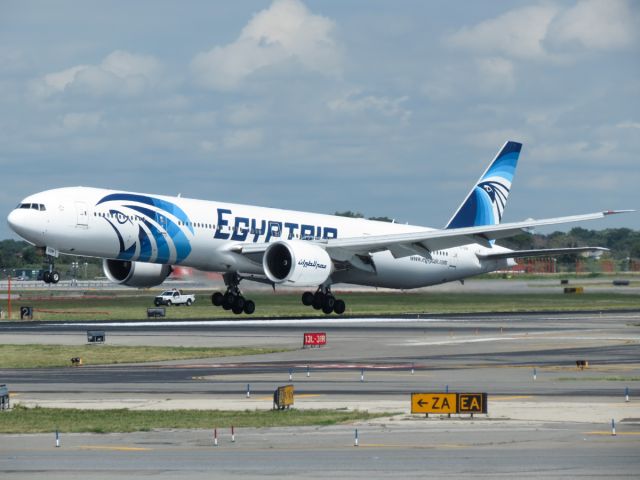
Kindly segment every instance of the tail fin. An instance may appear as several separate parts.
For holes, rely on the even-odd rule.
[[[449,229],[488,225],[494,225],[500,223],[510,190],[522,144],[508,140],[474,186],[448,223],[445,228]]]

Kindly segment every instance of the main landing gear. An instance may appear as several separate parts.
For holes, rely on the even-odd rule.
[[[244,313],[249,315],[254,313],[255,309],[255,304],[253,301],[242,296],[239,286],[241,278],[237,273],[228,273],[223,275],[223,278],[227,286],[227,290],[224,294],[220,292],[214,292],[211,297],[212,305],[219,306],[226,310],[230,310],[235,314],[239,314]]]
[[[339,315],[343,314],[346,308],[346,305],[344,301],[340,299],[336,299],[331,292],[329,287],[319,287],[317,291],[314,293],[308,291],[303,293],[302,298],[302,303],[306,306],[311,306],[317,310],[321,310],[327,315],[333,312]]]

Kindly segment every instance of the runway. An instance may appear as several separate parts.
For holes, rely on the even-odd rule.
[[[53,471],[62,478],[84,478],[93,467],[92,478],[133,478],[153,474],[205,479],[214,469],[220,476],[236,474],[246,477],[277,476],[292,477],[308,471],[315,477],[422,477],[426,471],[433,476],[589,476],[633,475],[638,471],[640,439],[640,339],[640,313],[492,315],[322,321],[182,322],[167,324],[60,324],[56,323],[2,324],[0,330],[3,343],[86,344],[86,329],[104,329],[111,345],[263,346],[288,348],[287,352],[251,357],[234,357],[148,364],[51,369],[0,369],[0,377],[14,392],[13,401],[29,405],[93,408],[170,409],[180,408],[269,409],[276,386],[293,383],[296,393],[295,408],[354,408],[395,413],[391,418],[348,426],[247,430],[235,445],[227,442],[214,449],[209,431],[151,432],[128,435],[65,435],[63,448],[54,449],[51,435],[1,436],[0,454],[2,478],[28,478],[37,471]],[[448,391],[489,393],[489,415],[473,418],[426,418],[409,414],[411,392]],[[328,346],[314,349],[301,349],[303,332],[326,331]],[[618,435],[612,438],[609,430],[612,417],[618,423]],[[355,427],[361,435],[360,447],[352,447]],[[577,370],[575,360],[587,360],[590,368]],[[630,403],[624,401],[625,387],[632,392]]]

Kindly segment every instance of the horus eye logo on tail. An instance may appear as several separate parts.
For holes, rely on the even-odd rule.
[[[513,180],[522,144],[516,142],[508,141],[503,147],[487,169],[481,176],[446,226],[447,229],[499,224],[501,221]]]
[[[476,187],[483,190],[488,200],[484,199],[485,204],[490,203],[493,209],[493,218],[497,218],[497,222],[493,223],[499,223],[502,218],[503,211],[506,205],[506,201],[510,190],[510,182],[507,186],[505,181],[489,180],[481,183]]]
[[[191,251],[191,246],[189,238],[194,232],[186,213],[178,206],[170,202],[152,196],[123,193],[116,193],[105,196],[96,205],[106,207],[106,213],[103,217],[112,227],[116,235],[119,245],[118,259],[169,264],[179,263],[187,257]]]

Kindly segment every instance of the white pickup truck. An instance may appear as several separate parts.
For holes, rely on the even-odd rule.
[[[155,297],[154,304],[157,306],[165,305],[169,306],[174,305],[182,305],[191,306],[195,301],[195,295],[191,294],[183,294],[182,290],[176,289],[172,289],[163,292],[159,295]]]

